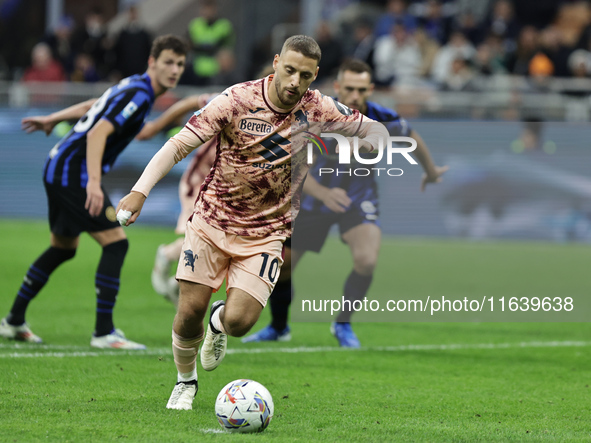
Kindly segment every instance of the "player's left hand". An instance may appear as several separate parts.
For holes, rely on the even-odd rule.
[[[449,166],[435,166],[435,171],[431,174],[424,173],[422,178],[421,187],[421,193],[425,190],[427,183],[438,183],[442,181],[442,175],[449,170]]]
[[[89,211],[89,214],[93,217],[99,216],[102,210],[104,203],[104,195],[99,182],[89,180],[86,187],[87,196],[85,204],[85,209]]]

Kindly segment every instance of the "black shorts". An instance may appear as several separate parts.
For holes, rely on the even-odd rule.
[[[114,228],[120,226],[116,219],[115,209],[112,204],[103,186],[101,188],[104,195],[104,203],[100,215],[96,217],[91,217],[89,213],[85,208],[87,194],[85,188],[71,188],[44,183],[48,201],[49,222],[51,232],[57,235],[69,237],[77,237],[82,232],[98,232]]]
[[[366,223],[371,223],[379,226],[377,207],[367,202],[357,207],[353,206],[351,209],[344,213],[322,213],[315,211],[311,211],[301,210],[295,220],[293,233],[291,239],[290,248],[303,251],[320,252],[325,242],[332,225],[337,224],[339,228],[339,232],[341,236],[351,229],[359,225]]]

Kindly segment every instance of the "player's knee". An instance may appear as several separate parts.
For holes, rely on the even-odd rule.
[[[256,322],[258,318],[251,315],[244,315],[244,313],[241,314],[230,312],[225,313],[223,321],[224,327],[229,335],[235,337],[241,337],[245,335],[249,332],[252,327]]]
[[[53,247],[51,247],[52,252],[55,257],[56,257],[56,261],[58,261],[61,263],[71,259],[74,258],[77,249],[76,248],[72,249],[68,249]]]
[[[129,243],[127,239],[123,239],[109,244],[103,247],[103,252],[120,258],[124,258],[127,252],[129,247]]]
[[[373,273],[375,269],[377,262],[377,254],[367,253],[362,253],[354,255],[354,267],[357,273],[364,275],[369,275]]]
[[[197,302],[186,301],[179,303],[177,313],[176,315],[178,320],[186,324],[194,323],[199,323],[203,322],[207,310],[207,306]]]

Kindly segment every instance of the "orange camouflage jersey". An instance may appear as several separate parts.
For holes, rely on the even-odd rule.
[[[263,79],[242,83],[230,87],[193,115],[185,126],[204,143],[218,134],[215,162],[200,191],[195,204],[194,214],[216,228],[236,235],[259,237],[270,235],[291,236],[292,220],[299,208],[299,196],[308,167],[301,155],[296,163],[292,150],[292,129],[300,131],[313,131],[310,127],[311,122],[352,123],[346,126],[345,135],[355,136],[363,120],[370,121],[356,110],[352,110],[315,90],[308,90],[294,108],[288,111],[275,107],[268,98],[268,90],[272,75]],[[304,152],[302,142],[300,152]]]

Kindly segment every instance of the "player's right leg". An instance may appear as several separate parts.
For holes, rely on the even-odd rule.
[[[291,340],[291,331],[288,324],[289,310],[293,296],[293,287],[291,275],[305,251],[293,250],[287,240],[283,248],[283,254],[284,262],[281,268],[281,273],[269,299],[271,315],[271,323],[257,332],[247,336],[242,339],[243,343],[255,342],[274,341],[285,342]]]
[[[212,288],[201,284],[180,280],[180,293],[178,309],[173,323],[172,342],[173,355],[177,371],[177,382],[172,392],[166,407],[169,409],[186,410],[192,409],[192,402],[198,390],[198,379],[196,367],[196,358],[199,346],[204,337],[203,321],[208,307],[212,292]]]
[[[0,336],[11,339],[33,343],[41,343],[42,339],[33,333],[25,322],[26,311],[29,304],[41,290],[47,282],[51,274],[64,262],[74,257],[78,243],[78,237],[69,237],[57,235],[52,233],[51,236],[50,247],[42,253],[30,267],[25,275],[10,312],[7,317],[0,321]]]

